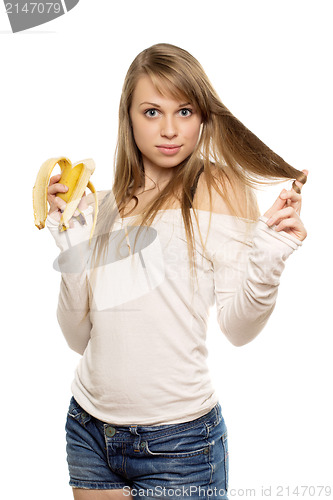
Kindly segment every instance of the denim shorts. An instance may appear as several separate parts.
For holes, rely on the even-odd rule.
[[[125,426],[112,425],[98,420],[85,411],[72,396],[68,412],[66,424],[67,458],[70,480],[69,485],[76,488],[107,490],[123,488],[123,495],[147,499],[171,498],[198,500],[204,498],[227,500],[229,465],[227,430],[219,403],[207,414],[191,421],[176,424],[152,426],[133,425]]]

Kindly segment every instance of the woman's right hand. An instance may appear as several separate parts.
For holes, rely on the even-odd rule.
[[[50,180],[47,192],[47,199],[50,206],[48,214],[53,218],[58,221],[60,221],[61,215],[67,205],[65,201],[61,198],[57,196],[57,193],[64,193],[68,191],[68,187],[66,185],[59,183],[61,177],[61,173],[51,177]],[[85,196],[85,192],[84,192],[74,216],[79,215],[79,210],[82,211],[89,207],[88,206]]]

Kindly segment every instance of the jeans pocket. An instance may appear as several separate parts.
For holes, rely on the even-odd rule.
[[[228,433],[229,432],[225,431],[221,438],[222,443],[224,452],[224,462],[225,476],[225,480],[226,488],[225,486],[226,491],[228,490],[229,480],[229,459],[228,440]]]
[[[77,402],[73,396],[70,401],[70,404],[68,410],[68,417],[70,417],[76,420],[83,425],[84,425],[91,419],[91,415],[84,410]]]
[[[148,437],[144,442],[144,450],[147,455],[152,456],[174,459],[179,458],[193,457],[199,455],[209,455],[209,444],[206,439],[206,428],[203,423],[199,426],[193,427],[179,432],[176,431],[169,434],[165,434],[155,438]]]

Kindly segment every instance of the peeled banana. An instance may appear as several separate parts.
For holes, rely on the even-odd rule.
[[[86,188],[87,188],[95,195],[95,208],[93,224],[90,235],[90,242],[93,235],[96,223],[98,210],[98,200],[96,191],[93,185],[89,180],[95,169],[95,162],[91,159],[87,159],[76,163],[72,165],[71,161],[65,157],[60,157],[56,158],[50,158],[43,163],[39,170],[33,190],[33,204],[35,225],[39,229],[44,228],[48,210],[47,203],[47,194],[50,176],[57,163],[61,170],[61,176],[59,183],[65,184],[70,189],[65,193],[58,193],[57,196],[61,198],[66,202],[66,206],[61,216],[58,230],[63,231],[69,229],[69,221],[74,214]]]

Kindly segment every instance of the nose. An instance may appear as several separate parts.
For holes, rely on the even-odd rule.
[[[174,117],[172,116],[165,115],[162,120],[161,125],[161,131],[160,129],[161,136],[171,139],[176,136],[178,135],[177,129]]]

